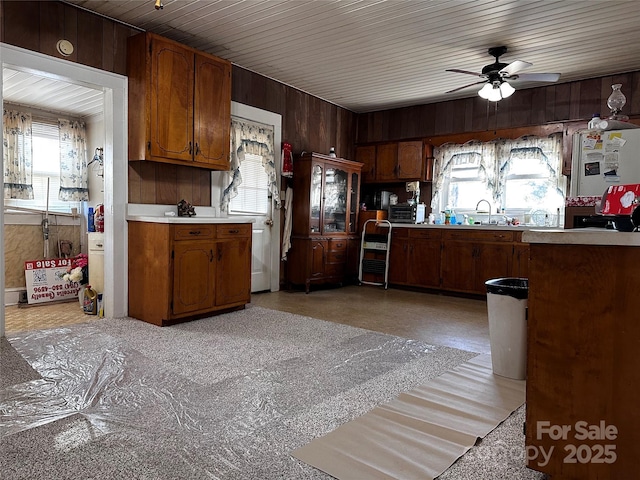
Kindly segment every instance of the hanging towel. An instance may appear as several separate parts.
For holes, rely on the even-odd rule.
[[[285,223],[283,232],[282,243],[282,260],[287,260],[287,254],[291,246],[290,240],[292,229],[292,215],[293,193],[293,189],[288,185],[285,194],[285,200],[284,204],[285,214]]]

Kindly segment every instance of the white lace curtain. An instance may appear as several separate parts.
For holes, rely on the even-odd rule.
[[[231,169],[228,173],[231,178],[229,185],[224,189],[220,207],[222,212],[228,212],[230,200],[238,194],[238,188],[242,181],[240,166],[246,154],[258,155],[262,157],[262,164],[269,178],[269,190],[277,208],[281,208],[281,204],[274,151],[274,134],[273,127],[238,118],[232,118],[231,123],[230,156]]]
[[[3,121],[4,125],[3,134],[4,187],[4,199],[33,199],[32,174],[33,169],[32,148],[32,119],[31,114],[16,111],[4,110],[3,115]]]
[[[64,119],[58,119],[60,151],[60,182],[59,199],[67,201],[86,201],[89,199],[88,190],[88,181],[86,151],[86,137],[85,124],[81,122]]]
[[[456,158],[469,155],[480,156],[479,167],[480,178],[485,180],[488,187],[492,193],[494,201],[498,202],[503,192],[508,171],[509,162],[516,156],[520,158],[534,159],[545,162],[549,171],[550,177],[563,197],[566,193],[566,177],[562,175],[562,133],[556,133],[547,137],[527,136],[516,139],[503,139],[487,142],[470,141],[464,144],[445,144],[434,149],[434,172],[433,193],[431,205],[433,209],[438,209],[444,181],[451,173],[452,167]]]

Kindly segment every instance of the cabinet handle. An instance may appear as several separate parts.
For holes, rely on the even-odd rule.
[[[218,261],[221,261],[222,257],[222,247],[220,246],[218,246]]]
[[[193,154],[193,150],[191,141],[189,141],[189,153],[190,155]]]
[[[190,231],[189,234],[192,235],[200,235],[201,233],[201,231]]]
[[[228,230],[228,233],[236,234],[240,232],[239,231],[238,229],[231,229],[233,230]]]
[[[210,263],[214,261],[213,260],[214,257],[212,249],[210,249]]]
[[[200,151],[198,143],[196,143],[195,146],[195,155],[197,155],[201,152]]]
[[[96,246],[100,248],[104,247],[103,246],[103,244],[101,243],[96,243]]]

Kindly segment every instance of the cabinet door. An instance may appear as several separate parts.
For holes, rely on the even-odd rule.
[[[362,182],[365,183],[375,182],[376,179],[375,175],[376,165],[376,145],[372,145],[368,146],[361,146],[356,148],[355,160],[364,164],[361,171],[362,175]]]
[[[245,303],[250,301],[251,283],[251,245],[250,238],[242,237],[219,241],[216,246],[217,250],[216,290],[215,294],[216,306],[238,303]]]
[[[201,55],[195,55],[194,122],[194,160],[224,170],[229,170],[229,150],[231,90],[231,70],[228,62]]]
[[[194,57],[193,52],[154,36],[152,40],[151,68],[150,145],[151,156],[165,158],[188,161],[192,161],[193,155],[193,101]]]
[[[392,236],[389,255],[389,262],[388,279],[389,283],[400,284],[407,284],[407,278],[408,246],[408,237],[400,237],[392,233]]]
[[[485,283],[488,279],[509,277],[511,270],[511,263],[513,252],[513,245],[508,243],[478,243],[477,248],[474,292],[481,294],[486,294],[486,288]]]
[[[325,167],[323,199],[322,234],[343,233],[347,232],[347,217],[348,183],[349,179],[348,172],[330,164],[326,164]]]
[[[351,172],[351,179],[349,189],[349,200],[348,207],[349,211],[348,226],[347,226],[349,234],[354,234],[358,232],[358,214],[360,206],[359,203],[359,197],[360,181],[359,183],[360,174],[356,172]]]
[[[311,168],[310,197],[310,204],[309,213],[310,217],[309,224],[309,234],[319,234],[321,231],[320,227],[321,223],[321,210],[323,198],[323,189],[324,165],[319,163],[313,163]]]
[[[174,250],[174,268],[173,277],[174,281],[173,296],[173,306],[172,310],[174,315],[211,308],[214,304],[215,274],[216,265],[215,260],[214,246],[213,242],[195,241],[183,241],[175,243]]]
[[[412,142],[400,142],[398,145],[398,159],[397,178],[400,180],[420,180],[423,176],[423,154],[422,141],[416,141]]]
[[[398,147],[397,143],[392,143],[388,144],[378,145],[376,149],[376,181],[392,181],[397,180],[397,159]]]
[[[475,260],[477,253],[476,246],[473,242],[463,241],[448,240],[443,242],[441,262],[442,284],[442,289],[465,291],[469,292],[474,291],[475,287],[474,270]]]
[[[310,266],[309,279],[316,279],[325,277],[325,268],[327,252],[327,241],[318,241],[312,240],[311,242],[309,256],[310,254]]]
[[[407,266],[408,283],[411,285],[428,288],[438,288],[440,285],[441,244],[440,239],[417,239],[411,238],[409,248],[409,263]]]

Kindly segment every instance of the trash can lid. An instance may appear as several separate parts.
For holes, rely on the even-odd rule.
[[[528,278],[498,278],[486,281],[485,284],[487,289],[487,293],[510,296],[520,300],[528,298]]]

